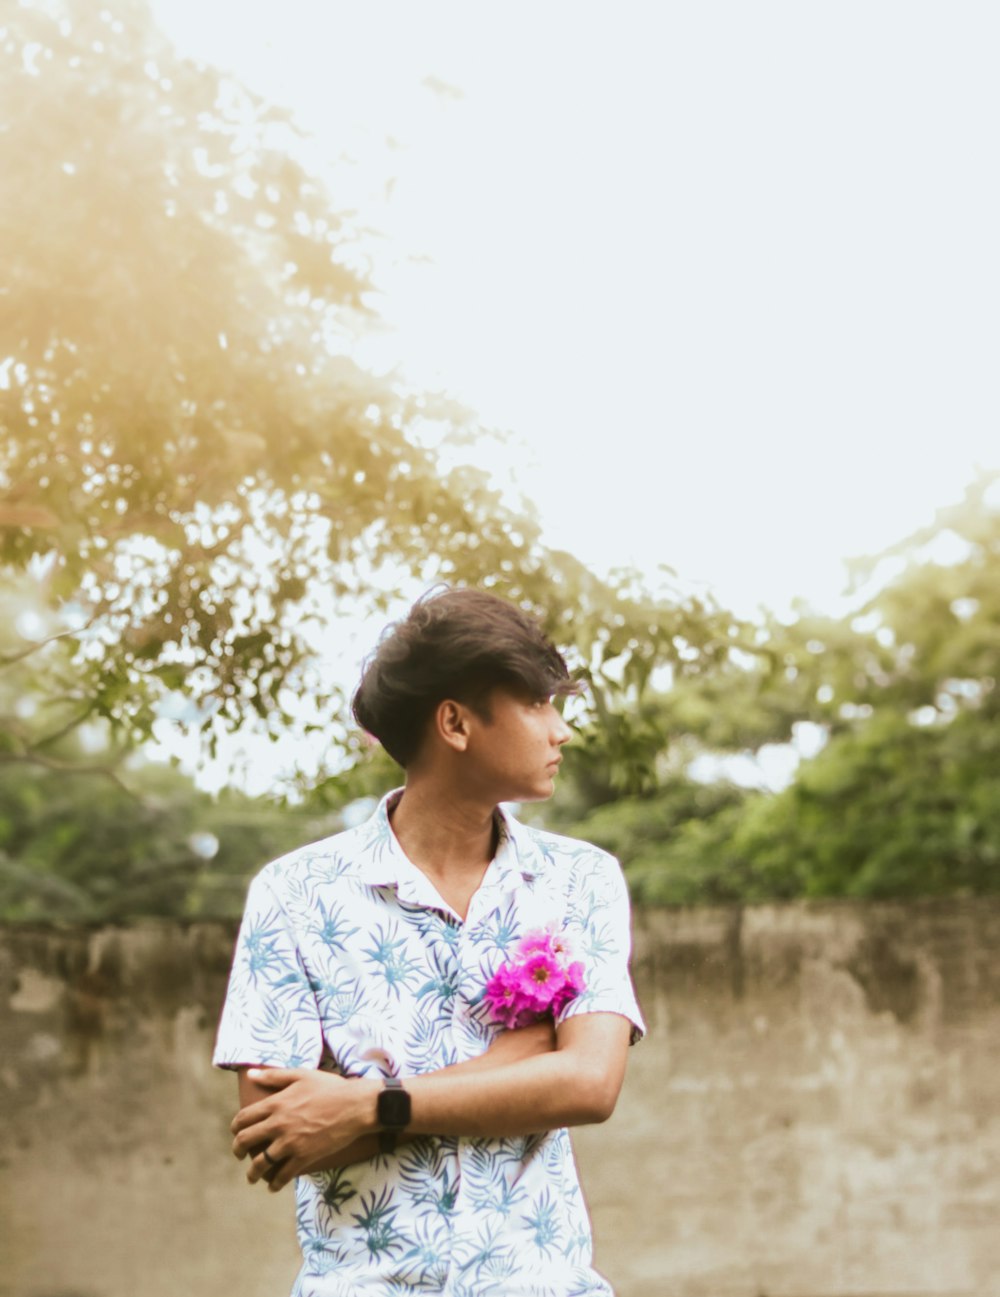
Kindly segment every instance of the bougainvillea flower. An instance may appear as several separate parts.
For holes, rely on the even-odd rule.
[[[584,969],[581,961],[572,961],[568,942],[561,932],[545,930],[526,934],[518,944],[514,958],[500,967],[488,981],[484,991],[484,998],[495,1021],[508,1028],[525,1026],[550,1016],[554,1017],[584,989]]]
[[[577,960],[566,969],[561,984],[553,997],[551,1008],[553,1016],[557,1016],[568,1003],[579,995],[584,989],[583,964]]]
[[[524,956],[535,951],[546,951],[550,949],[551,943],[551,934],[546,930],[539,930],[525,934],[517,944],[516,951],[518,956]]]
[[[531,953],[518,969],[517,980],[518,987],[527,1002],[532,1003],[539,1013],[545,1012],[551,1004],[554,995],[564,981],[562,971],[552,956],[545,952],[539,950]]]

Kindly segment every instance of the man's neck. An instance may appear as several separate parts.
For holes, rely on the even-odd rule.
[[[391,814],[392,827],[407,858],[436,883],[477,886],[496,851],[498,832],[497,808],[457,797],[454,792],[424,781],[409,782]]]

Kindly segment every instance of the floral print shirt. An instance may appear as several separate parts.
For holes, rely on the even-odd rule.
[[[525,933],[552,924],[565,934],[585,968],[585,991],[561,1010],[558,1021],[586,1012],[616,1012],[631,1020],[633,1042],[645,1031],[628,972],[630,946],[628,897],[620,868],[612,857],[591,845],[526,827],[501,812],[500,844],[463,922],[401,850],[389,823],[388,809],[398,792],[384,799],[368,823],[292,852],[266,866],[251,884],[213,1058],[218,1066],[324,1067],[348,1076],[417,1075],[481,1055],[498,1030],[483,999],[485,985]],[[566,1129],[508,1138],[417,1137],[387,1156],[296,1179],[297,1230],[304,1260],[291,1297],[611,1297],[611,1287],[591,1266],[591,1234]]]

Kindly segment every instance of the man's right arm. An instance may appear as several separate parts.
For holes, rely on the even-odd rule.
[[[553,1022],[547,1021],[512,1030],[501,1031],[483,1054],[439,1070],[432,1075],[466,1075],[517,1062],[550,1052],[556,1048],[556,1037]],[[308,1173],[335,1170],[358,1162],[373,1159],[378,1153],[378,1135],[365,1135],[308,1168]],[[249,1078],[245,1066],[238,1071],[239,1103],[241,1109],[270,1096],[273,1092]],[[396,1142],[402,1144],[420,1136],[403,1135]]]
[[[617,1012],[601,1011],[573,1017],[556,1027],[556,1049],[520,1060],[482,1069],[475,1075],[445,1070],[409,1076],[406,1087],[411,1097],[410,1131],[414,1134],[495,1138],[541,1133],[561,1127],[605,1121],[613,1110],[624,1076],[632,1020]],[[251,1184],[267,1177],[270,1189],[276,1191],[366,1135],[378,1134],[378,1099],[382,1086],[377,1078],[350,1079],[316,1069],[272,1068],[251,1074],[272,1094],[238,1113],[232,1124],[234,1154],[240,1158],[252,1155],[247,1177]],[[269,1158],[253,1151],[262,1145],[267,1147]]]

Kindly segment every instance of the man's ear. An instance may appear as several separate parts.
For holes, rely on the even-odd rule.
[[[464,705],[454,700],[446,699],[439,704],[434,713],[433,720],[439,738],[454,751],[465,751],[469,740],[469,722],[468,711]]]

